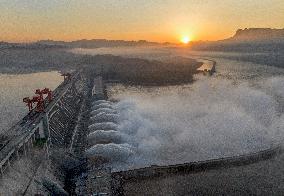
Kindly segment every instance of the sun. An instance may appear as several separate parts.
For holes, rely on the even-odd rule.
[[[184,44],[188,44],[191,40],[188,36],[185,36],[181,38],[181,42]]]

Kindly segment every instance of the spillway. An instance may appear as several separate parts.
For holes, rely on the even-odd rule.
[[[112,122],[103,122],[99,123],[96,123],[92,124],[88,127],[90,131],[103,130],[117,130],[117,126],[118,128],[117,124],[116,124]]]
[[[112,122],[117,123],[118,121],[119,115],[115,114],[111,114],[103,113],[104,112],[100,113],[91,117],[91,122],[95,123],[108,122]]]
[[[95,110],[91,111],[91,116],[94,116],[100,113],[111,114],[117,114],[117,111],[113,109],[107,108],[102,108]]]
[[[114,143],[118,143],[122,142],[123,138],[122,139],[122,134],[120,132],[112,130],[96,130],[98,131],[91,132],[88,136],[88,143],[91,145],[101,144],[105,143],[109,143],[113,142]]]

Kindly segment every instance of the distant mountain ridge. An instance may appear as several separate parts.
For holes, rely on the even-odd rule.
[[[216,41],[204,41],[192,42],[190,46],[193,50],[221,51],[247,52],[284,52],[284,29],[259,28],[246,28],[244,29],[238,29],[234,35],[230,38],[222,40]]]
[[[63,41],[45,40],[41,40],[36,42],[26,43],[15,43],[1,42],[0,40],[0,48],[7,48],[14,49],[18,48],[29,49],[60,48],[91,48],[112,47],[120,47],[147,46],[155,46],[164,45],[168,45],[171,43],[164,43],[150,42],[145,40],[133,41],[118,40],[96,39],[89,40],[85,39],[81,39],[83,40],[69,41],[71,42]]]
[[[244,29],[238,29],[233,37],[228,39],[228,40],[235,41],[246,41],[267,40],[271,40],[284,39],[284,29],[280,29],[262,28],[246,28]]]
[[[49,45],[53,45],[64,46],[74,48],[90,48],[109,47],[128,46],[149,46],[160,45],[160,43],[146,41],[146,40],[133,41],[117,40],[97,39],[88,40],[86,39],[81,39],[83,40],[69,41],[71,42],[60,41],[46,40],[42,40],[35,43],[38,44]]]
[[[227,55],[226,59],[227,58],[235,60],[240,60],[252,62],[260,64],[270,65],[284,68],[284,29],[257,28],[246,28],[237,30],[234,36],[230,38],[224,40],[214,41],[206,41],[192,42],[189,46],[190,50],[201,51],[206,51],[215,52],[213,51],[222,52],[234,52],[243,54],[241,55]]]

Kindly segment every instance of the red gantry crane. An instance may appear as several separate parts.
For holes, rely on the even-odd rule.
[[[23,102],[26,103],[29,109],[30,112],[33,108],[33,102],[29,97],[25,97],[24,99],[23,97]]]
[[[42,90],[38,89],[35,92],[35,94],[38,96],[33,96],[33,97],[31,100],[29,97],[25,97],[23,100],[24,103],[26,103],[29,109],[29,111],[32,111],[33,109],[33,104],[36,104],[35,110],[36,112],[40,112],[44,111],[44,95],[47,95],[47,98],[49,102],[51,102],[53,97],[52,96],[52,91],[50,89],[46,88]]]
[[[50,103],[52,100],[52,91],[48,88],[44,88],[43,90],[37,89],[35,92],[35,94],[39,95],[41,98],[42,99],[44,99],[43,95],[47,95],[47,98]]]
[[[26,103],[29,109],[29,111],[32,111],[33,109],[33,104],[36,104],[36,107],[35,108],[37,112],[40,112],[44,110],[44,102],[41,96],[33,96],[31,100],[29,97],[25,97],[23,100],[24,103]]]

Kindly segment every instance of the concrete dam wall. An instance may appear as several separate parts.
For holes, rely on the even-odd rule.
[[[114,194],[119,195],[127,195],[127,189],[125,192],[125,187],[133,182],[139,183],[144,181],[157,179],[157,182],[161,178],[169,178],[174,176],[183,175],[190,175],[207,172],[211,170],[221,170],[226,168],[243,166],[248,165],[273,158],[282,152],[282,147],[279,145],[266,150],[254,153],[232,157],[223,158],[219,159],[214,159],[205,161],[193,162],[181,164],[165,166],[160,166],[154,165],[150,167],[143,168],[125,171],[117,172],[112,172],[112,183]]]

